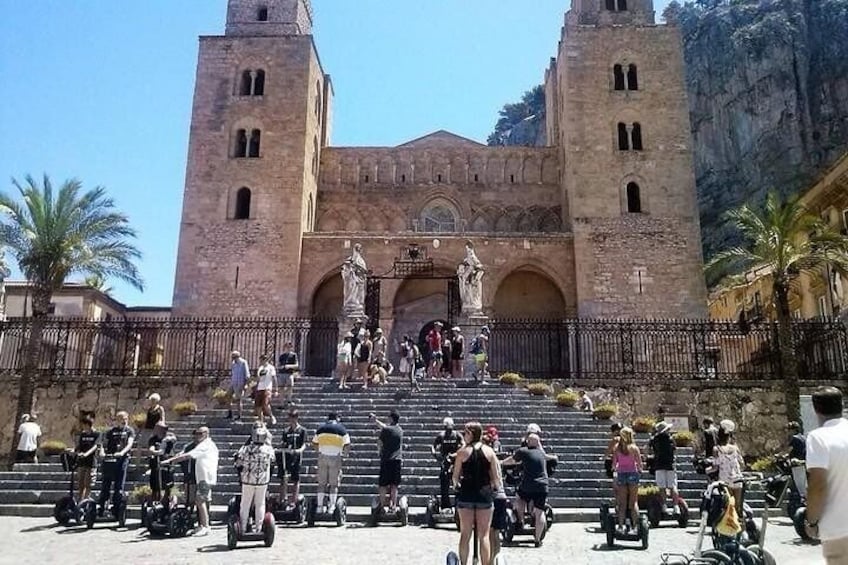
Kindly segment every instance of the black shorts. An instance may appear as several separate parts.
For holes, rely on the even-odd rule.
[[[36,457],[37,451],[35,450],[31,451],[27,451],[17,450],[16,453],[15,463],[33,463],[36,461]]]
[[[526,503],[532,502],[536,510],[544,510],[546,505],[547,497],[547,492],[540,492],[529,493],[524,491],[518,490],[518,496]]]
[[[289,481],[293,483],[300,483],[301,457],[283,453],[279,451],[276,453],[277,457],[277,477],[281,480],[288,476]]]
[[[401,480],[402,460],[391,460],[389,461],[381,462],[379,478],[379,482],[378,483],[380,487],[393,486],[401,485]]]
[[[494,503],[494,509],[492,519],[491,528],[496,530],[503,531],[507,528],[507,512],[508,500],[505,498],[495,498]]]

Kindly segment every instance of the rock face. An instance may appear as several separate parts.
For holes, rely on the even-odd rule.
[[[848,148],[848,0],[739,0],[732,2],[709,2],[715,6],[697,6],[688,1],[683,8],[673,5],[666,14],[668,19],[677,19],[683,34],[705,257],[735,242],[735,235],[721,218],[723,212],[744,202],[762,200],[770,188],[787,195],[804,189]]]
[[[704,247],[707,258],[736,241],[734,232],[722,221],[722,213],[745,202],[761,200],[772,187],[785,195],[806,189],[827,167],[848,150],[848,0],[701,0],[683,5],[674,1],[665,14],[667,20],[680,26],[684,44]],[[506,105],[489,144],[508,145],[536,145],[544,142],[544,120],[537,111],[509,112],[514,105]]]

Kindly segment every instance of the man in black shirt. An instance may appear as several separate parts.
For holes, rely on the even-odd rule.
[[[295,410],[291,410],[288,415],[289,426],[283,431],[282,442],[282,450],[277,455],[278,476],[281,481],[281,487],[282,499],[285,504],[292,506],[296,504],[299,497],[300,475],[302,455],[306,448],[307,430],[299,424],[299,413]],[[288,483],[291,479],[292,487],[291,498],[288,498]]]
[[[292,403],[295,374],[299,369],[299,364],[298,357],[291,342],[284,343],[284,352],[279,356],[278,363],[279,387],[282,391],[286,407]]]
[[[446,417],[443,421],[444,430],[438,434],[434,440],[431,451],[436,458],[441,464],[440,477],[440,496],[441,500],[440,504],[442,509],[447,509],[452,507],[450,499],[450,495],[451,467],[453,463],[455,454],[463,444],[462,436],[454,429],[454,423],[452,418]]]
[[[98,502],[99,506],[99,515],[103,515],[105,504],[112,491],[112,509],[119,508],[122,501],[125,482],[130,453],[132,449],[135,437],[135,432],[128,424],[129,417],[126,411],[119,411],[115,417],[115,425],[104,434],[103,443],[105,454],[103,462],[102,487]]]
[[[659,496],[663,509],[666,504],[666,490],[670,491],[674,506],[673,511],[674,515],[679,512],[680,497],[678,491],[678,484],[675,466],[676,445],[670,433],[671,425],[661,420],[654,427],[654,434],[648,445],[648,453],[654,454],[654,464],[656,484],[660,492]]]
[[[195,466],[195,459],[189,458],[179,462],[183,476],[183,482],[185,494],[186,505],[190,508],[194,505],[197,485]],[[182,455],[190,452],[196,447],[198,443],[197,439],[193,438],[192,441],[184,446],[180,453]]]
[[[536,547],[542,546],[542,537],[546,529],[545,507],[547,500],[549,477],[548,479],[547,465],[548,461],[556,461],[556,457],[552,455],[547,455],[542,448],[539,436],[531,432],[526,438],[526,447],[521,447],[511,456],[502,462],[503,467],[523,464],[522,480],[517,492],[516,505],[516,518],[519,525],[523,523],[525,511],[532,502],[535,521],[534,539]]]
[[[75,451],[77,455],[77,476],[79,501],[88,498],[91,492],[91,486],[92,478],[96,473],[95,452],[99,449],[100,438],[101,434],[93,429],[94,420],[91,416],[85,415],[80,421],[83,430],[79,434]]]
[[[388,507],[392,512],[397,508],[398,488],[402,479],[402,453],[403,431],[399,424],[399,413],[393,409],[389,415],[389,424],[384,423],[377,419],[374,413],[370,415],[380,429],[378,444],[380,449],[379,497],[381,506]]]
[[[148,453],[149,451],[148,463],[150,475],[149,482],[152,493],[152,500],[157,501],[162,500],[162,491],[164,487],[168,492],[173,485],[173,474],[169,466],[160,470],[160,463],[161,459],[166,459],[172,455],[176,442],[176,437],[168,431],[168,427],[164,422],[160,421],[155,424],[153,435],[148,439]]]

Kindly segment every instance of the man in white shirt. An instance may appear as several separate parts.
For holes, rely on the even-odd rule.
[[[263,423],[265,416],[270,417],[271,425],[276,425],[276,420],[271,409],[271,398],[279,393],[277,391],[276,371],[272,363],[269,362],[268,356],[264,354],[260,356],[260,365],[257,371],[257,376],[258,382],[256,387],[254,400],[257,418]]]
[[[806,460],[808,475],[806,521],[805,526],[810,537],[821,539],[824,556],[828,565],[848,565],[848,522],[843,514],[848,506],[848,421],[843,416],[843,393],[835,387],[819,387],[812,396],[813,405],[821,427],[809,433],[807,438]]]
[[[191,459],[195,460],[195,472],[197,483],[197,490],[196,495],[199,526],[194,531],[195,536],[205,536],[210,533],[209,522],[209,508],[212,498],[212,488],[217,482],[217,471],[219,459],[219,452],[216,445],[209,436],[210,432],[208,427],[204,426],[194,431],[193,435],[197,445],[190,451],[164,461],[160,464],[165,465]]]
[[[35,421],[37,417],[34,415],[24,414],[21,419],[21,423],[18,429],[20,437],[16,454],[16,462],[21,463],[37,463],[37,457],[38,439],[42,434],[40,427]]]

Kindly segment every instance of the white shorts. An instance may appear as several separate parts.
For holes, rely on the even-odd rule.
[[[676,471],[670,470],[657,470],[655,478],[657,487],[668,489],[678,489],[678,484]]]

